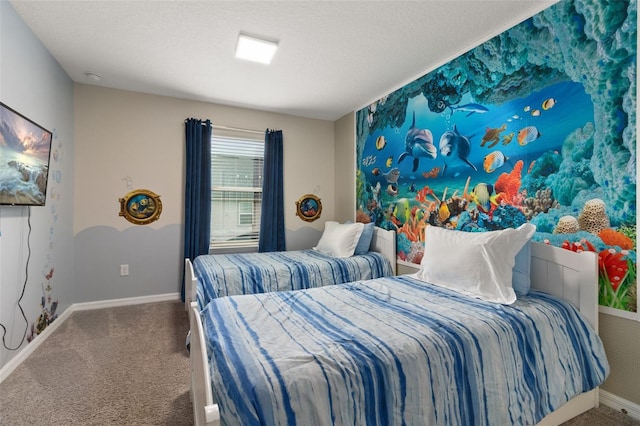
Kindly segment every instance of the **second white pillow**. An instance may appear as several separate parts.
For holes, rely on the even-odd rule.
[[[534,225],[527,223],[516,229],[512,228],[496,231],[472,233],[450,230],[434,226],[426,227],[425,249],[420,270],[414,275],[420,280],[457,291],[483,300],[510,305],[516,300],[516,295],[512,287],[512,271],[517,253],[532,237],[536,229]]]
[[[317,245],[314,250],[336,257],[351,257],[354,253],[355,249],[363,230],[364,224],[358,223],[341,224],[334,221],[327,221],[325,224],[325,229]]]

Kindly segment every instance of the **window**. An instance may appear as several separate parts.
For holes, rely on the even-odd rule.
[[[211,215],[211,241],[210,246],[211,250],[257,247],[259,234],[262,194],[262,180],[264,149],[264,142],[256,140],[212,136],[211,152],[212,172]]]

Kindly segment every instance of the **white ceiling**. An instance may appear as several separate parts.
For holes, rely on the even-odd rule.
[[[335,120],[368,104],[553,4],[556,0],[532,0],[314,1],[204,1],[172,1],[138,0],[134,1],[58,0],[51,1],[9,0],[14,8],[74,81],[107,87],[269,111],[319,119]],[[280,46],[270,66],[235,59],[233,54],[239,32],[279,40]],[[86,72],[101,74],[102,80],[96,84],[87,78]]]

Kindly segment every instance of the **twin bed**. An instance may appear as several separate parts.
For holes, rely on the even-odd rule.
[[[224,296],[263,293],[276,291],[297,290],[381,277],[396,274],[396,257],[395,232],[372,226],[368,249],[348,257],[335,257],[314,249],[282,252],[207,255],[197,257],[192,263],[190,259],[185,259],[185,308],[188,310],[192,302],[197,302],[201,309],[213,299]]]
[[[531,242],[527,262],[532,289],[511,304],[493,303],[425,282],[420,274],[382,277],[306,289],[214,298],[201,307],[195,299],[190,305],[192,390],[195,423],[199,425],[238,424],[538,424],[558,424],[598,404],[597,388],[608,374],[608,366],[597,330],[597,260],[593,253],[579,253]],[[432,247],[444,252],[442,243]]]

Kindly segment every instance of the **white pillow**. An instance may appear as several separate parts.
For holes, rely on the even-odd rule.
[[[418,279],[487,301],[511,305],[517,298],[512,286],[512,277],[516,254],[532,237],[536,229],[534,225],[527,223],[516,229],[511,228],[498,231],[472,233],[450,230],[434,226],[426,227],[425,248],[420,270],[415,275]]]
[[[325,229],[317,245],[314,250],[336,257],[349,257],[353,255],[357,244],[364,228],[364,224],[358,223],[340,224],[334,221],[327,221],[325,224]]]

